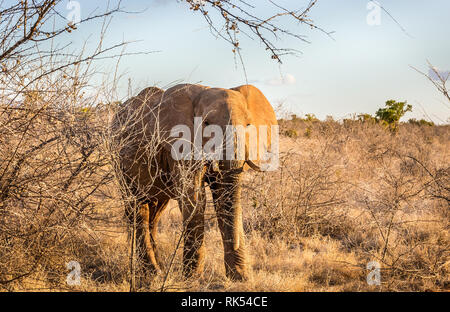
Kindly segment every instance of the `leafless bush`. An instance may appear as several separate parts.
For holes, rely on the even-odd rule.
[[[98,105],[100,93],[90,88],[90,80],[96,73],[91,64],[98,59],[112,56],[107,53],[125,44],[121,43],[113,47],[101,48],[105,29],[101,30],[99,46],[90,53],[85,51],[70,53],[68,47],[59,48],[52,45],[52,38],[77,27],[73,23],[68,26],[57,10],[59,1],[22,1],[8,8],[2,8],[0,28],[3,36],[0,45],[2,67],[0,103],[0,286],[10,288],[64,288],[67,274],[66,262],[80,259],[78,251],[98,246],[100,240],[98,231],[93,230],[119,220],[112,210],[108,215],[97,205],[110,195],[107,187],[113,177],[108,166],[108,159],[101,149],[107,116],[105,108]],[[115,8],[97,16],[90,16],[87,20],[107,17],[119,9]],[[49,31],[47,21],[58,19]]]
[[[1,267],[0,272],[8,272],[9,278],[2,278],[3,284],[31,274],[40,268],[53,268],[58,266],[65,270],[61,263],[69,251],[71,245],[90,244],[94,224],[104,219],[96,208],[101,193],[112,178],[105,155],[100,152],[98,147],[101,142],[104,120],[92,113],[93,108],[83,107],[73,94],[62,92],[63,86],[55,82],[50,84],[41,80],[38,88],[39,92],[27,91],[25,99],[1,108],[1,125],[0,186],[1,190],[0,205]],[[60,83],[67,87],[70,81],[61,78]],[[72,85],[75,92],[79,90],[77,86]],[[85,240],[80,238],[86,234]]]
[[[200,12],[203,16],[214,34],[229,42],[233,47],[233,53],[240,52],[240,37],[241,33],[248,37],[259,39],[265,49],[270,52],[271,58],[280,62],[282,57],[288,54],[297,53],[298,51],[292,48],[281,48],[274,42],[283,37],[289,37],[297,39],[304,42],[308,42],[307,37],[296,32],[285,26],[285,21],[292,21],[299,25],[305,26],[311,29],[319,30],[328,35],[331,34],[318,27],[313,21],[310,16],[311,10],[316,4],[318,0],[306,1],[302,8],[289,9],[272,0],[267,3],[272,7],[274,13],[267,16],[262,16],[257,10],[265,4],[231,0],[206,0],[202,1],[186,0],[189,5],[191,10]]]
[[[251,210],[246,216],[250,235],[267,237],[271,240],[284,240],[291,246],[304,245],[304,237],[328,237],[339,242],[342,250],[358,255],[361,270],[369,261],[378,261],[382,267],[382,284],[380,289],[391,290],[419,290],[448,288],[448,261],[450,246],[448,227],[448,167],[445,162],[448,157],[448,139],[444,139],[449,126],[419,127],[402,123],[398,137],[391,136],[383,127],[361,121],[349,120],[341,124],[331,121],[310,123],[294,119],[284,122],[286,127],[302,133],[304,129],[311,129],[310,136],[286,137],[283,142],[285,152],[280,170],[276,177],[266,180],[261,177],[254,177],[247,182],[249,194],[248,205]],[[365,283],[365,277],[361,275],[361,283]],[[319,282],[311,276],[313,282]]]
[[[262,175],[253,176],[246,184],[248,189],[248,205],[253,208],[248,212],[249,216],[248,228],[253,230],[260,231],[269,239],[273,239],[277,237],[285,239],[295,244],[300,237],[321,233],[325,235],[340,236],[344,230],[346,210],[342,206],[345,198],[344,194],[347,187],[342,179],[342,166],[338,159],[334,159],[328,147],[324,147],[316,154],[303,153],[294,149],[287,152],[281,156],[279,172],[268,178]]]
[[[449,91],[447,87],[447,83],[450,77],[450,73],[449,72],[445,73],[441,72],[434,66],[428,61],[427,63],[429,68],[429,72],[428,73],[424,73],[421,71],[413,67],[415,70],[427,78],[435,87],[438,92],[442,93],[442,94],[450,103],[450,95]]]

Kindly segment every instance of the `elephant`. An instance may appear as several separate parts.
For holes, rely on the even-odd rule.
[[[170,199],[177,199],[183,218],[184,229],[183,264],[183,273],[186,278],[202,275],[205,257],[205,247],[204,238],[205,226],[204,215],[206,203],[205,186],[210,188],[224,249],[224,260],[226,276],[231,280],[240,281],[248,280],[250,272],[242,218],[241,192],[242,172],[251,169],[260,171],[265,161],[259,151],[254,159],[249,159],[249,137],[245,136],[245,157],[241,159],[196,160],[188,159],[173,159],[174,144],[178,138],[171,136],[171,129],[180,125],[191,130],[191,141],[195,140],[194,117],[201,117],[203,129],[209,125],[215,125],[223,129],[230,125],[246,127],[253,125],[259,133],[259,126],[267,126],[269,139],[264,143],[266,148],[271,147],[273,126],[277,127],[277,120],[271,104],[259,89],[251,85],[245,85],[230,89],[214,88],[196,84],[180,84],[165,90],[155,87],[147,88],[125,102],[114,117],[112,129],[117,141],[118,167],[126,193],[134,196],[137,209],[133,210],[130,205],[126,210],[131,222],[136,221],[136,242],[143,265],[150,273],[157,273],[161,268],[157,253],[157,225],[162,213],[167,206]],[[187,179],[181,168],[189,163],[190,172]],[[201,144],[205,144],[206,139],[202,137]],[[224,144],[223,155],[228,147]],[[262,143],[258,135],[258,146]]]

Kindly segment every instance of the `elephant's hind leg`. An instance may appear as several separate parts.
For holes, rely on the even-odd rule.
[[[158,261],[156,246],[157,224],[162,212],[168,203],[167,199],[162,201],[151,201],[140,206],[137,216],[137,229],[136,234],[139,258],[142,262],[144,269],[152,274],[155,274],[160,271],[160,267]]]
[[[154,258],[153,264],[159,271],[161,260],[159,256],[158,257],[157,245],[158,223],[163,212],[169,203],[169,198],[164,200],[156,201],[151,206],[149,205],[150,218],[149,219],[149,224],[150,242],[152,247]]]

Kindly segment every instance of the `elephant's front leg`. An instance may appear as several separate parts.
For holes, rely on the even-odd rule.
[[[222,236],[224,248],[224,259],[227,278],[228,277],[233,280],[248,280],[248,262],[242,218],[241,195],[240,175],[227,174],[226,176],[222,177],[215,182],[211,184],[211,188],[218,220],[218,223]]]
[[[178,202],[182,212],[184,223],[184,239],[183,262],[183,272],[185,277],[190,277],[194,275],[199,275],[202,273],[204,265],[205,250],[204,243],[204,213],[206,204],[205,191],[203,183],[203,174],[198,174],[195,179],[194,184],[191,188],[190,187]]]

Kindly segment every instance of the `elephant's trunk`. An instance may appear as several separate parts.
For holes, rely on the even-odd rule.
[[[242,229],[242,212],[241,197],[240,174],[227,173],[221,182],[221,188],[219,192],[220,194],[217,199],[219,206],[219,217],[223,223],[223,230],[224,239],[229,248],[233,250],[238,250],[240,245],[240,237]]]
[[[247,260],[243,227],[241,197],[241,176],[244,160],[239,161],[235,160],[233,161],[225,161],[221,162],[223,170],[219,173],[216,181],[211,186],[212,193],[214,198],[218,221],[223,240],[225,252],[224,257],[227,276],[235,280],[244,280],[248,278],[247,265]]]
[[[250,167],[254,170],[260,172],[262,171],[260,167],[261,166],[259,166],[252,161],[250,160],[247,161],[247,162]]]
[[[231,195],[232,207],[230,212],[232,220],[231,219],[232,225],[232,234],[233,250],[238,250],[240,246],[240,237],[243,226],[242,221],[242,216],[241,193],[241,187],[239,182],[236,183]]]
[[[236,280],[244,280],[248,278],[247,265],[247,260],[243,227],[242,215],[240,175],[239,173],[235,174],[230,173],[225,180],[226,184],[222,190],[224,196],[222,204],[219,204],[219,224],[223,237],[225,249],[225,260],[227,276]]]

